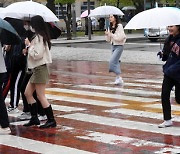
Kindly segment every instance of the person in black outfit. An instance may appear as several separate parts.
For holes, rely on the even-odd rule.
[[[24,40],[24,34],[25,30],[24,30],[22,21],[17,19],[9,18],[5,18],[5,20],[9,22],[12,25],[19,35],[21,39],[18,43],[19,44],[12,45],[14,44],[9,44],[11,45],[9,50],[7,53],[9,52],[11,54],[7,55],[11,57],[6,57],[5,56],[5,61],[9,58],[9,62],[8,60],[9,66],[6,62],[6,65],[8,72],[6,75],[6,82],[3,88],[3,93],[4,99],[5,99],[10,89],[10,103],[8,107],[8,112],[10,113],[14,113],[19,112],[18,108],[20,96],[20,89],[23,78],[25,74],[26,64],[26,55],[25,57],[22,53],[22,50],[24,47],[23,41],[21,40]],[[7,81],[8,79],[8,83]],[[6,86],[7,85],[9,86]]]
[[[158,53],[158,55],[160,55],[163,61],[166,61],[165,65],[163,65],[163,69],[164,77],[162,87],[162,91],[161,96],[162,106],[163,112],[164,122],[157,127],[161,128],[168,127],[173,125],[173,123],[171,119],[171,111],[170,94],[173,87],[175,86],[175,99],[178,104],[180,104],[180,25],[175,25],[177,26],[169,26],[168,29],[170,34],[168,38],[166,39],[162,53]]]

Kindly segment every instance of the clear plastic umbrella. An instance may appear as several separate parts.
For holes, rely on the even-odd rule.
[[[159,28],[172,25],[180,25],[180,9],[176,8],[168,7],[164,7],[160,8],[155,8],[151,9],[141,12],[136,15],[129,21],[125,27],[125,29],[136,29],[153,28]]]
[[[110,6],[106,5],[105,6],[101,6],[94,9],[92,13],[89,14],[89,17],[107,17],[112,14],[112,15],[116,15],[123,16],[124,14],[120,9],[114,6]]]
[[[50,22],[59,21],[59,20],[53,12],[48,8],[44,5],[36,2],[30,1],[24,1],[22,2],[16,2],[11,4],[1,11],[2,16],[5,18],[5,17],[9,17],[19,19],[30,18],[36,15],[39,15],[43,17],[43,18],[46,22]]]

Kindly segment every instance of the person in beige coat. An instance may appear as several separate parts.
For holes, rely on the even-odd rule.
[[[107,30],[105,32],[106,41],[111,43],[112,47],[112,55],[109,62],[109,72],[114,72],[116,74],[116,78],[114,84],[117,85],[123,85],[123,81],[121,75],[120,77],[121,72],[120,65],[120,58],[123,51],[124,44],[126,41],[126,36],[124,32],[124,30],[122,24],[120,24],[118,19],[119,19],[117,15],[110,15],[109,19],[110,23],[110,28]]]
[[[27,99],[30,108],[31,118],[29,122],[23,125],[26,126],[38,125],[41,123],[40,122],[37,115],[37,105],[36,101],[33,96],[33,93],[36,89],[37,96],[43,107],[48,120],[45,124],[41,125],[40,128],[43,128],[56,127],[56,121],[55,121],[53,113],[52,108],[47,99],[45,96],[45,91],[46,85],[48,82],[49,78],[48,63],[52,63],[52,59],[50,51],[51,46],[49,33],[45,23],[42,17],[38,15],[31,18],[30,27],[31,31],[35,33],[35,35],[31,42],[27,39],[25,39],[25,44],[27,49],[29,50],[24,50],[25,53],[23,54],[28,54],[28,58],[27,61],[28,65],[28,69],[31,69],[33,73],[28,83],[25,91],[25,95]]]

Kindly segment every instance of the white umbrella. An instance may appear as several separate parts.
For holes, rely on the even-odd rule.
[[[108,6],[104,5],[106,6],[101,6],[94,9],[93,12],[92,11],[89,15],[89,17],[107,17],[112,14],[112,15],[116,15],[123,16],[124,14],[120,9],[114,6]]]
[[[155,8],[151,9],[141,12],[136,15],[129,21],[125,27],[125,29],[136,29],[153,28],[159,28],[168,26],[173,25],[180,25],[180,9],[176,8],[169,7],[165,7],[163,8]]]
[[[0,18],[3,18],[2,11],[5,9],[2,7],[0,7]]]
[[[59,21],[59,20],[51,10],[44,5],[36,2],[30,1],[22,1],[24,2],[19,2],[13,3],[5,8],[1,12],[5,19],[5,17],[17,18],[16,19],[30,18],[36,15],[38,15],[42,16],[45,21],[48,22]]]

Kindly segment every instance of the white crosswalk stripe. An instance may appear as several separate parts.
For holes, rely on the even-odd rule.
[[[112,94],[104,93],[96,92],[92,92],[80,90],[71,90],[67,89],[53,88],[47,88],[46,91],[52,91],[56,92],[67,93],[79,95],[83,95],[90,96],[94,97],[94,96],[98,97],[111,98],[116,99],[127,100],[131,100],[143,102],[155,102],[159,101],[159,99],[151,98],[140,97],[132,96],[128,96],[120,94]]]

